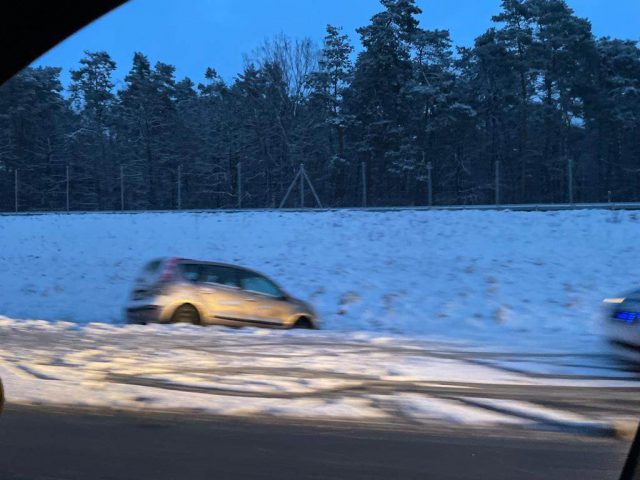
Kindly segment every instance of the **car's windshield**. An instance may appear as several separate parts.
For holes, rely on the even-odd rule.
[[[640,1],[626,0],[130,0],[58,44],[0,86],[0,381],[8,403],[0,419],[0,480],[275,478],[610,479],[617,478],[640,420],[640,242]],[[13,46],[67,24],[54,18],[25,22],[7,20],[25,28]],[[102,2],[61,8],[64,18]]]

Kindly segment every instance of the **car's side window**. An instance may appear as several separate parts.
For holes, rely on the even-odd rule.
[[[238,281],[234,269],[227,267],[215,265],[203,265],[203,274],[201,280],[202,282],[219,284],[234,287],[238,287]]]
[[[282,292],[278,286],[268,279],[262,276],[248,272],[240,272],[240,286],[245,290],[276,297],[282,297]]]
[[[197,264],[182,264],[181,267],[183,278],[188,281],[193,282],[197,282],[200,278],[202,266]]]

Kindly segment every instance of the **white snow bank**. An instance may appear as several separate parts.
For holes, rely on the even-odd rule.
[[[275,277],[290,293],[309,300],[317,307],[325,329],[378,332],[488,341],[520,349],[535,344],[551,348],[598,349],[600,302],[604,297],[623,292],[640,283],[640,270],[629,268],[630,261],[640,257],[640,245],[637,241],[640,219],[637,213],[596,211],[534,212],[463,211],[405,211],[384,213],[341,211],[316,213],[281,213],[275,212],[219,213],[79,214],[0,217],[0,314],[16,318],[116,323],[122,320],[122,309],[133,280],[146,260],[158,256],[176,256],[224,261],[253,267]]]
[[[369,402],[363,399],[353,398],[326,399],[320,398],[295,398],[284,401],[270,398],[235,396],[230,395],[218,396],[180,391],[166,390],[135,385],[104,383],[87,379],[80,381],[49,379],[45,381],[35,381],[32,376],[5,362],[0,364],[0,376],[3,380],[8,402],[13,404],[70,406],[117,409],[125,410],[198,412],[213,415],[238,416],[249,416],[253,415],[334,419],[376,419],[385,417],[384,412],[372,408]]]
[[[501,358],[502,354],[481,349],[472,352],[455,345],[420,341],[400,336],[379,338],[341,332],[316,332],[213,328],[177,325],[142,327],[17,320],[0,317],[0,374],[9,404],[82,406],[139,411],[183,411],[221,415],[250,415],[411,423],[453,423],[466,425],[535,427],[549,423],[605,430],[623,414],[635,414],[637,409],[626,400],[640,389],[636,378],[572,376],[558,366],[559,376],[545,377],[483,363],[487,356]],[[554,403],[569,402],[571,412],[536,404],[552,391]],[[582,414],[572,409],[576,397],[587,406]],[[546,355],[546,361],[564,363],[564,355]],[[530,402],[515,401],[526,393]],[[504,395],[488,401],[484,396]],[[620,412],[621,399],[627,412]]]

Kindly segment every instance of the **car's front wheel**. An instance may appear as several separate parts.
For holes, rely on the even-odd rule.
[[[293,324],[292,328],[301,329],[314,329],[316,328],[312,321],[309,318],[305,317],[301,317]]]
[[[172,323],[189,323],[197,325],[200,324],[200,318],[198,310],[192,305],[188,304],[184,304],[177,308],[174,313],[171,319]]]

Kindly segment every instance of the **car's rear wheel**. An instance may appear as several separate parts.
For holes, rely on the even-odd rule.
[[[200,317],[197,309],[192,305],[188,304],[184,304],[177,308],[174,313],[171,319],[172,323],[189,323],[197,325],[200,324]]]

